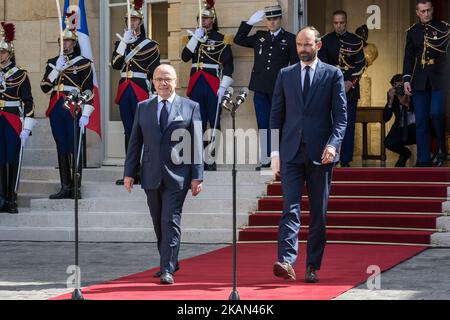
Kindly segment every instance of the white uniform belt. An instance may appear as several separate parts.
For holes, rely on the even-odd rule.
[[[54,86],[53,89],[54,91],[65,92],[71,92],[73,90],[77,90],[75,91],[80,92],[79,88],[72,86],[70,86],[61,84],[58,86]]]
[[[128,79],[132,78],[147,79],[147,74],[145,73],[129,71],[127,72],[122,72],[121,75],[122,78],[126,78]]]
[[[0,100],[0,108],[15,107],[20,107],[22,106],[21,101],[8,101]]]
[[[197,63],[193,63],[192,66],[192,68],[203,69],[207,68],[208,69],[212,69],[219,70],[219,65],[215,64],[211,64]]]

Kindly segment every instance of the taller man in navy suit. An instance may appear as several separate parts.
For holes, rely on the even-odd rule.
[[[273,145],[271,155],[273,172],[277,176],[281,174],[281,181],[284,192],[284,201],[283,214],[279,227],[278,250],[278,260],[273,267],[275,276],[294,281],[296,277],[294,269],[298,255],[298,235],[300,228],[300,205],[305,182],[308,189],[310,218],[307,250],[306,273],[305,282],[318,282],[316,271],[320,269],[326,241],[326,214],[332,174],[332,169],[335,162],[339,161],[339,151],[345,133],[347,121],[346,114],[346,98],[343,73],[338,69],[322,62],[316,57],[322,45],[320,33],[313,27],[305,27],[298,32],[296,39],[297,49],[301,62],[283,69],[279,73],[274,90],[270,123],[270,129],[280,133],[280,149]]]

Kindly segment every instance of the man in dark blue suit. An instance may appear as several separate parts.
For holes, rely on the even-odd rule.
[[[173,273],[178,270],[178,254],[180,246],[182,209],[189,187],[194,197],[201,192],[203,177],[202,123],[199,104],[188,99],[176,95],[175,90],[177,83],[176,73],[172,66],[166,65],[161,65],[155,69],[153,81],[158,96],[141,102],[138,106],[129,143],[125,164],[124,179],[124,186],[130,193],[133,186],[135,176],[138,170],[143,148],[141,171],[141,187],[145,190],[157,240],[158,250],[160,254],[160,270],[157,274],[162,284],[174,284]]]
[[[316,271],[320,269],[326,241],[326,214],[333,166],[339,159],[339,151],[345,133],[347,121],[346,112],[346,98],[343,73],[337,68],[324,63],[316,57],[322,45],[320,34],[314,27],[305,27],[296,35],[296,46],[301,62],[281,70],[275,85],[270,123],[270,128],[274,133],[278,132],[280,137],[280,149],[273,145],[271,155],[273,172],[276,176],[280,175],[284,193],[283,215],[279,224],[278,260],[274,266],[274,274],[287,280],[296,281],[296,275],[294,269],[298,255],[298,235],[300,228],[300,205],[305,182],[308,189],[310,218],[307,251],[306,271],[305,282],[318,282]]]

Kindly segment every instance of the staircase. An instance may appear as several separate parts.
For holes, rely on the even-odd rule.
[[[365,168],[361,169],[353,168],[339,168],[334,171],[327,216],[327,238],[329,243],[374,243],[389,244],[446,246],[450,245],[450,202],[450,168]],[[281,217],[283,204],[282,187],[278,180],[267,184],[267,194],[258,200],[257,210],[250,213],[248,225],[242,228],[239,233],[239,242],[258,242],[277,241],[278,233],[278,225]],[[301,201],[302,209],[300,239],[303,243],[307,239],[309,215],[308,199],[305,195]]]
[[[137,185],[130,195],[122,186],[115,186],[115,181],[123,175],[123,167],[104,167],[99,169],[83,169],[82,198],[79,202],[79,210],[80,242],[156,242],[144,191]],[[49,194],[56,192],[60,187],[58,170],[52,167],[39,167],[27,166],[23,168],[19,192],[19,215],[0,213],[0,240],[23,241],[74,241],[74,200],[48,200]],[[226,167],[222,167],[216,172],[205,172],[204,191],[194,199],[189,193],[185,203],[182,220],[182,241],[186,243],[229,243],[232,238],[232,202],[231,171]],[[257,172],[240,170],[237,179],[238,185],[237,220],[240,227],[248,221],[248,211],[254,209],[254,199],[264,193],[266,178]]]

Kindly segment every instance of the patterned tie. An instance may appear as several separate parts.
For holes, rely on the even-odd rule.
[[[167,110],[166,105],[167,100],[162,100],[163,104],[160,115],[160,128],[161,132],[165,132],[163,131],[167,128],[168,122],[169,114]]]
[[[310,76],[309,72],[310,70],[310,66],[306,66],[305,69],[305,74],[303,86],[303,99],[304,103],[306,103],[310,88],[311,83],[310,82]]]

